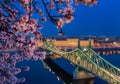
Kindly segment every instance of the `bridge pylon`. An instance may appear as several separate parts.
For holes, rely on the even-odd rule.
[[[74,79],[78,76],[77,75],[80,71],[79,72],[79,67],[77,67],[73,72],[73,77]]]
[[[50,37],[50,42],[49,43],[51,47],[54,47],[53,40],[52,42],[52,37]]]
[[[88,49],[88,53],[91,58],[91,50],[90,52],[91,44],[91,35],[89,35],[89,40]]]
[[[94,84],[94,76],[88,72],[87,72],[82,69],[80,68],[82,67],[77,67],[73,72],[73,84],[87,84],[85,83],[90,84]]]
[[[80,39],[78,39],[78,46],[79,50],[81,47],[80,43]]]
[[[91,48],[91,35],[89,35],[89,43],[88,47]]]

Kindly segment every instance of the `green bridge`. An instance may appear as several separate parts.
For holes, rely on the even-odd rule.
[[[106,81],[111,84],[120,84],[120,69],[114,66],[110,63],[104,59],[93,50],[91,49],[90,40],[89,42],[89,46],[84,48],[82,47],[80,47],[80,41],[78,41],[78,48],[74,50],[69,52],[63,51],[59,49],[55,46],[53,44],[51,39],[48,43],[45,38],[43,46],[40,47],[43,48],[43,49],[54,53],[55,54],[56,54],[70,61],[77,66],[76,71],[80,72],[79,71],[80,69],[78,68],[82,68],[88,72],[89,72],[98,77]]]

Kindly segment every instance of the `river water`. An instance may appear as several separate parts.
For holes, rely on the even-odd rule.
[[[21,62],[16,66],[21,67],[25,65],[31,66],[30,67],[30,71],[27,72],[23,71],[19,74],[18,73],[18,77],[24,77],[22,76],[26,77],[26,82],[22,83],[23,84],[61,84],[65,83],[61,80],[58,80],[56,74],[54,74],[50,71],[48,70],[50,69],[44,69],[44,68],[41,61],[40,60],[36,61],[30,60],[29,61],[25,61]],[[73,72],[75,68],[76,67],[69,62],[69,61],[62,58],[58,59],[56,59],[55,62],[69,73],[72,74],[73,74]],[[119,68],[120,68],[120,55],[109,55],[105,56],[102,56],[103,58],[107,60],[114,65]],[[95,84],[107,84],[106,82],[102,80],[97,77],[95,77]]]

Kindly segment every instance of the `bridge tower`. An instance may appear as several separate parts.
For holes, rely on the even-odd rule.
[[[88,47],[91,48],[91,35],[89,35],[89,43]]]
[[[80,39],[78,39],[78,48],[82,47],[81,46],[80,43]]]
[[[91,50],[90,52],[91,44],[91,35],[89,35],[89,39],[88,50],[88,54],[91,58]]]
[[[80,67],[78,65],[77,67],[73,72],[73,84],[94,84],[94,77],[91,73],[87,72]],[[81,49],[80,40],[79,38],[78,41],[78,49]],[[88,47],[90,48],[91,46],[91,42],[89,38],[89,43]],[[90,51],[89,49],[88,53]]]

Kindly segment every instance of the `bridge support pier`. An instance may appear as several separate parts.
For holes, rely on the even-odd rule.
[[[73,84],[94,84],[94,76],[92,74],[82,70],[80,71],[79,71],[76,69],[73,74]]]

